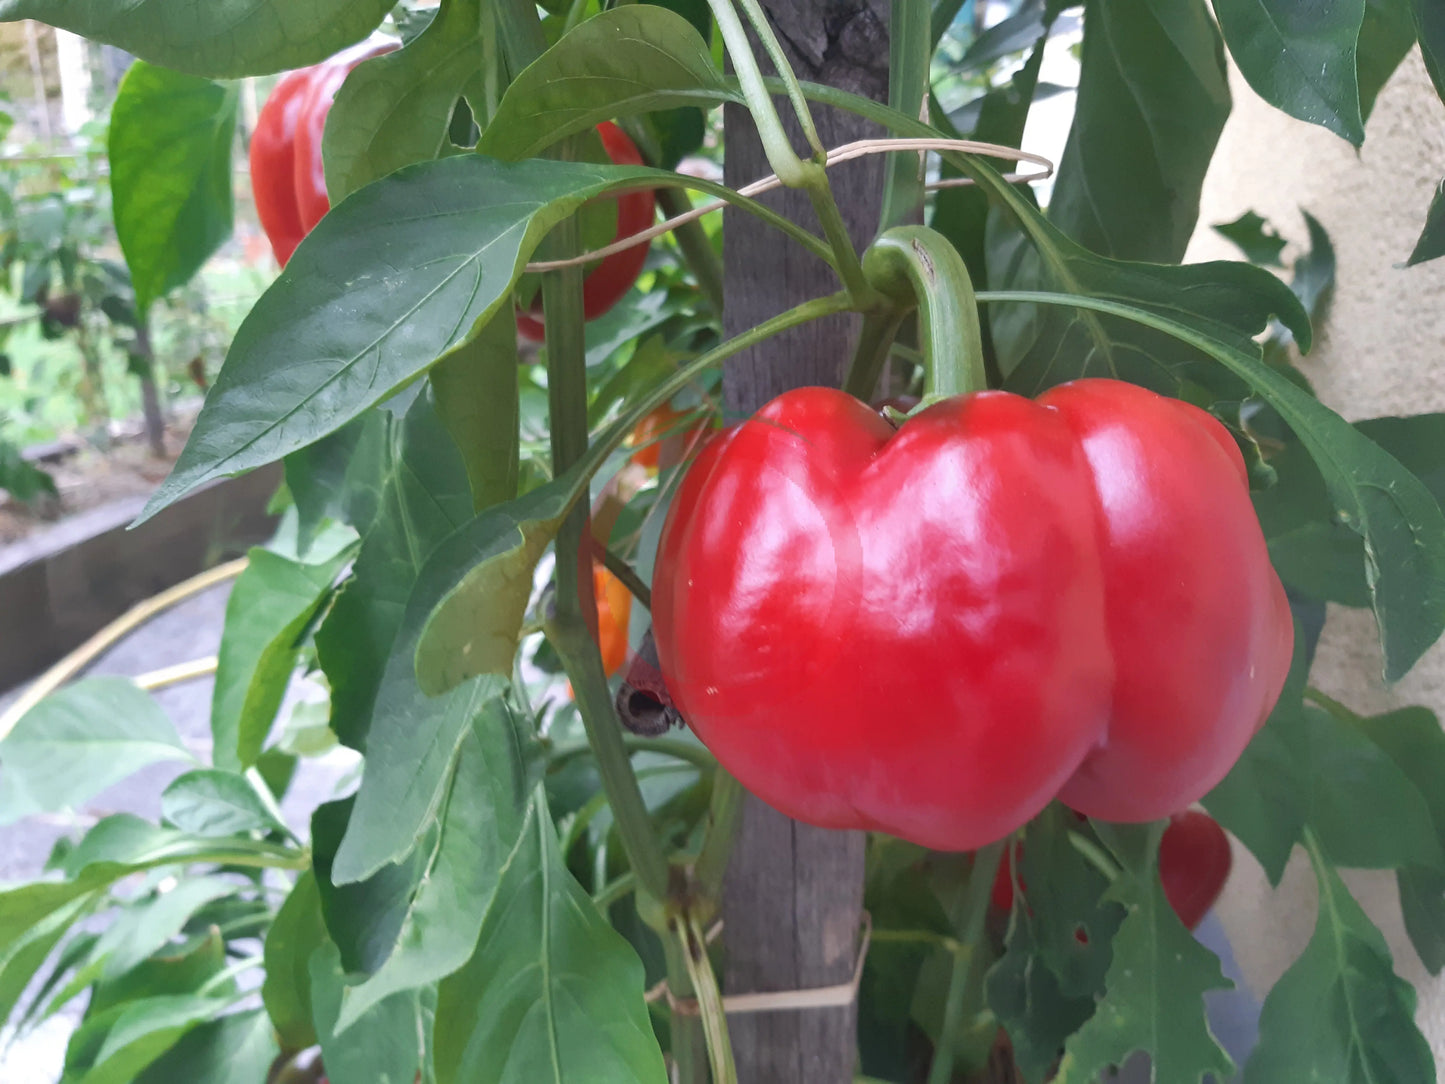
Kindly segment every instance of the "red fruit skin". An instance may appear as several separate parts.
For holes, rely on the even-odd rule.
[[[836,390],[810,387],[787,393],[710,443],[686,475],[664,527],[654,587],[654,632],[670,697],[706,745],[753,792],[791,817],[825,827],[881,830],[941,851],[975,849],[1021,826],[1061,792],[1081,812],[1123,820],[1150,820],[1189,805],[1220,779],[1266,716],[1288,668],[1292,628],[1228,433],[1205,413],[1120,382],[1090,380],[1059,388],[1036,402],[999,391],[944,399],[894,429],[864,404]],[[1125,767],[1152,775],[1126,779],[1122,798],[1104,792]]]
[[[358,44],[317,65],[289,72],[279,81],[262,108],[252,137],[249,157],[252,188],[260,222],[279,265],[284,267],[300,242],[329,209],[321,152],[325,122],[336,93],[349,72],[364,60],[397,49],[395,42],[371,40]]]
[[[312,78],[312,68],[289,72],[280,79],[262,107],[250,144],[249,159],[253,195],[259,219],[278,264],[284,266],[307,231],[302,227],[294,182],[295,164],[295,132]]]
[[[1091,465],[1101,513],[1101,556],[1106,584],[1108,638],[1113,650],[1115,682],[1110,722],[1096,749],[1059,795],[1065,804],[1088,816],[1120,823],[1161,819],[1199,799],[1226,775],[1278,699],[1291,661],[1294,627],[1283,588],[1272,566],[1248,494],[1247,468],[1235,443],[1218,420],[1195,407],[1120,381],[1082,380],[1049,391],[1038,402],[1057,411],[1075,433]]]
[[[648,248],[647,244],[640,244],[604,258],[585,273],[583,287],[584,318],[591,320],[610,310],[628,291],[639,276],[646,260]],[[617,211],[615,242],[642,232],[652,226],[655,216],[655,195],[650,189],[623,193],[616,197]],[[612,163],[622,165],[643,165],[644,161],[636,146],[624,132],[611,122],[604,122],[596,127],[605,151]],[[540,296],[527,311],[517,313],[518,330],[522,337],[532,342],[543,342],[545,335]]]
[[[1160,843],[1159,870],[1165,894],[1173,909],[1187,928],[1195,929],[1217,900],[1231,872],[1232,852],[1226,833],[1208,814],[1194,809],[1173,815]]]

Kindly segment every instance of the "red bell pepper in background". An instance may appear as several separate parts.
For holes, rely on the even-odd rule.
[[[583,287],[584,318],[591,320],[610,310],[628,291],[639,276],[646,259],[648,245],[640,244],[608,256],[585,272]],[[651,190],[629,191],[616,197],[617,217],[614,242],[634,235],[652,226],[655,215],[655,196]],[[628,165],[644,165],[643,158],[632,140],[615,124],[604,122],[596,127],[604,149],[613,164]],[[540,295],[527,312],[518,312],[517,323],[522,338],[541,343],[545,337]]]
[[[1278,697],[1291,660],[1291,615],[1250,504],[1244,460],[1223,426],[1194,407],[1115,380],[1083,380],[1053,389],[1036,401],[998,391],[941,400],[895,429],[866,405],[836,389],[806,388],[781,395],[749,421],[711,441],[686,475],[664,527],[654,584],[654,629],[663,677],[674,702],[701,739],[745,786],[787,815],[825,827],[881,830],[935,849],[969,850],[1004,837],[1057,797],[1089,816],[1130,822],[1161,818],[1196,801],[1227,773]]]
[[[316,65],[288,73],[279,80],[260,112],[250,146],[250,175],[259,219],[279,263],[283,268],[302,239],[329,210],[321,150],[325,121],[335,96],[348,73],[364,60],[397,49],[396,42],[372,40],[360,43]]]
[[[1172,815],[1160,843],[1158,870],[1165,895],[1173,910],[1187,928],[1194,931],[1217,900],[1226,883],[1232,867],[1232,854],[1227,835],[1214,819],[1202,811],[1190,810]],[[998,866],[991,893],[991,904],[997,912],[1011,911],[1014,897],[1013,875],[1006,853]],[[1017,875],[1021,889],[1027,895],[1028,888],[1021,875]],[[1021,854],[1021,844],[1014,847],[1016,864]]]

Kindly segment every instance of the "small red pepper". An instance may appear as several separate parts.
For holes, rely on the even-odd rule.
[[[1202,811],[1188,810],[1172,815],[1160,843],[1158,870],[1165,896],[1182,923],[1191,931],[1196,928],[1220,896],[1231,871],[1232,855],[1227,835],[1214,819]],[[1014,896],[1013,877],[1017,876],[1020,887],[1026,896],[1028,888],[1021,874],[1011,872],[1006,854],[1000,862],[991,891],[991,904],[996,911],[1007,912],[1012,908]],[[1015,864],[1019,863],[1022,853],[1021,844],[1014,844]]]
[[[1089,816],[1118,821],[1156,820],[1195,802],[1228,772],[1277,699],[1290,663],[1293,635],[1290,611],[1249,500],[1245,463],[1226,429],[1203,410],[1120,381],[1082,380],[1053,389],[1036,401],[993,390],[943,399],[894,428],[866,405],[836,389],[806,388],[781,395],[747,422],[713,439],[687,473],[665,523],[654,583],[654,629],[662,673],[676,707],[723,766],[779,811],[818,826],[885,831],[935,849],[972,850],[1020,827],[1055,797]]]

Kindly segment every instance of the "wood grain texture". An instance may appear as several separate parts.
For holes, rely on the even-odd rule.
[[[826,831],[794,822],[749,796],[724,889],[727,992],[738,993],[799,989],[850,981],[853,972],[862,907],[864,839],[862,833]],[[886,101],[888,53],[886,0],[763,0],[798,76]],[[740,1080],[749,1084],[849,1084],[857,1052],[855,1010],[849,1008],[732,1016],[729,1020]],[[797,303],[841,288],[832,270],[755,219],[729,210],[725,227],[725,332],[731,337]],[[804,384],[839,384],[857,332],[857,318],[842,317],[809,324],[754,348],[728,363],[724,378],[724,406],[730,417],[746,416],[779,393]],[[866,244],[876,229],[881,203],[882,159],[874,157],[840,167],[830,173],[842,213],[857,244]],[[725,181],[736,187],[771,172],[749,117],[741,107],[727,107]],[[878,129],[847,115],[815,107],[814,118],[825,147],[881,134]],[[768,201],[797,221],[817,226],[805,195],[781,191]],[[794,147],[807,146],[794,126]]]

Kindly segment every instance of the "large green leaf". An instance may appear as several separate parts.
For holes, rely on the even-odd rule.
[[[427,580],[425,571],[414,587],[385,667],[367,740],[367,761],[360,790],[330,874],[335,884],[359,881],[410,853],[436,819],[460,748],[473,721],[502,690],[507,680],[490,673],[464,682],[441,695],[429,696],[419,684],[416,660],[423,629],[441,598],[441,585]]]
[[[302,1050],[318,1042],[313,1022],[309,961],[314,952],[328,939],[321,909],[321,898],[315,875],[307,870],[301,874],[284,901],[266,935],[264,945],[265,976],[261,989],[264,1005],[277,1034],[288,1050]]]
[[[87,913],[94,897],[87,895],[70,900],[41,918],[34,926],[23,930],[0,951],[0,1020],[11,1024],[10,1015],[36,974],[60,941],[70,930],[73,924]]]
[[[437,158],[448,144],[448,129],[456,102],[481,63],[486,35],[491,31],[490,6],[480,0],[443,0],[439,11],[422,33],[398,51],[367,60],[352,71],[339,91],[327,119],[323,141],[326,184],[333,205],[365,185],[409,164]]]
[[[426,846],[417,847],[400,862],[386,865],[359,883],[335,884],[331,875],[332,866],[356,799],[352,798],[319,806],[312,818],[313,862],[326,931],[341,953],[342,964],[348,973],[369,974],[379,969],[393,950],[412,897],[423,874],[429,850]]]
[[[212,702],[213,764],[234,770],[256,764],[297,662],[300,635],[327,597],[335,579],[354,552],[354,533],[339,526],[317,541],[304,563],[261,548],[251,549],[248,566],[235,583],[228,600]]]
[[[8,824],[33,813],[53,811],[81,805],[109,786],[158,761],[192,761],[169,718],[149,695],[122,678],[102,677],[80,680],[46,697],[22,717],[0,745],[0,762],[5,784],[0,790],[0,824]]]
[[[296,553],[304,559],[323,524],[332,518],[346,524],[365,536],[377,512],[382,478],[389,463],[391,413],[383,408],[369,411],[331,435],[284,458],[285,483],[296,508],[297,523]]]
[[[1367,0],[1337,0],[1323,4],[1307,0],[1216,0],[1215,9],[1227,44],[1246,81],[1266,101],[1298,119],[1323,126],[1359,146],[1364,138],[1356,55]]]
[[[510,301],[510,291],[543,234],[591,198],[645,179],[677,184],[675,175],[633,167],[534,161],[504,163],[478,154],[413,165],[364,188],[335,208],[300,245],[281,276],[254,306],[236,337],[176,467],[142,512],[144,520],[205,481],[272,462],[334,431],[424,373],[439,358],[471,337],[477,327]]]
[[[199,1084],[254,1084],[265,1079],[280,1051],[265,1012],[261,1010],[251,1010],[231,1014],[193,1029],[136,1079],[136,1084],[179,1084],[184,1081]]]
[[[310,984],[314,1017],[328,1079],[336,1084],[411,1084],[424,1060],[423,1012],[418,990],[396,992],[370,1009],[362,1018],[362,1024],[341,1035],[335,1025],[346,989],[338,948],[329,942],[319,947],[310,959]]]
[[[1086,4],[1078,103],[1049,208],[1050,219],[1060,229],[1092,251],[1115,258],[1171,263],[1180,261],[1194,228],[1204,176],[1231,106],[1219,34],[1203,0],[1091,0]]]
[[[380,23],[392,5],[391,0],[310,0],[302,5],[289,0],[235,0],[198,4],[191,0],[150,0],[141,4],[125,0],[0,0],[0,21],[36,19],[121,48],[152,63],[197,76],[224,78],[266,74],[316,63],[365,36]]]
[[[441,425],[429,397],[420,395],[400,423],[378,412],[367,423],[377,429],[378,466],[366,475],[349,476],[360,501],[375,509],[353,571],[316,634],[318,656],[331,686],[331,726],[342,742],[363,752],[385,668],[416,577],[434,547],[472,516],[472,503],[467,497],[467,478],[457,448]]]
[[[1069,997],[1060,990],[1058,978],[1037,953],[1030,922],[1016,910],[1009,927],[1004,954],[988,973],[987,986],[989,1005],[1008,1034],[1017,1068],[1022,1078],[1031,1084],[1041,1084],[1058,1059],[1068,1037],[1078,1030],[1096,1009],[1093,997]]]
[[[581,23],[518,75],[505,93],[478,146],[482,152],[513,161],[534,156],[560,138],[614,118],[685,105],[711,105],[729,95],[707,45],[688,20],[664,8],[648,3],[615,7]]]
[[[1367,122],[1379,93],[1416,41],[1411,0],[1366,0],[1364,18],[1357,45],[1357,71],[1362,119]]]
[[[1412,0],[1418,38],[1426,66],[1439,95],[1445,100],[1445,8],[1436,0]]]
[[[1308,449],[1324,477],[1339,520],[1347,524],[1365,540],[1366,575],[1384,650],[1386,680],[1395,680],[1408,671],[1445,628],[1445,515],[1429,490],[1398,461],[1284,375],[1262,363],[1258,357],[1168,318],[1098,297],[1025,293],[980,294],[981,300],[1011,300],[1064,305],[1123,317],[1174,336],[1211,358],[1248,383],[1274,409]]]
[[[1436,1074],[1430,1047],[1413,1022],[1416,1000],[1414,988],[1394,974],[1389,948],[1381,934],[1350,895],[1337,873],[1325,863],[1316,848],[1309,848],[1319,887],[1319,910],[1314,933],[1300,958],[1289,968],[1266,997],[1260,1016],[1260,1041],[1244,1070],[1245,1084],[1276,1084],[1281,1081],[1329,1081],[1333,1084],[1434,1084]]]
[[[191,1029],[220,1015],[229,1004],[226,999],[190,994],[141,998],[122,1005],[83,1024],[72,1039],[67,1056],[67,1082],[78,1084],[132,1084],[140,1072],[168,1050]],[[94,1054],[72,1069],[71,1054],[93,1049]]]
[[[235,893],[238,887],[234,881],[215,876],[193,876],[182,879],[167,891],[154,893],[119,910],[110,925],[101,933],[92,952],[92,959],[103,964],[102,977],[113,978],[127,972],[154,953],[158,953],[178,935],[197,911],[206,904]]]
[[[124,74],[112,111],[108,140],[112,201],[116,230],[135,288],[137,309],[143,313],[153,301],[187,282],[232,231],[233,217],[231,154],[237,115],[236,89],[138,61]]]
[[[475,507],[479,511],[517,496],[519,473],[519,434],[518,341],[514,322],[506,312],[496,315],[475,339],[455,351],[429,371],[438,413],[463,456]]]
[[[184,831],[203,836],[227,836],[257,831],[284,831],[284,826],[246,778],[236,773],[214,769],[204,769],[186,773],[172,782],[161,795],[162,815],[167,822]]]
[[[541,790],[529,810],[521,844],[506,870],[470,961],[440,985],[435,1034],[435,1064],[439,1084],[556,1084],[584,1080],[592,1084],[665,1084],[667,1076],[643,999],[643,969],[633,950],[610,926],[565,867]]]
[[[1145,826],[1098,825],[1099,833],[1122,867],[1106,896],[1126,906],[1126,916],[1113,940],[1113,959],[1105,980],[1105,994],[1093,1016],[1068,1039],[1055,1081],[1059,1084],[1091,1084],[1109,1066],[1121,1065],[1134,1052],[1145,1051],[1151,1056],[1154,1080],[1183,1084],[1202,1081],[1209,1073],[1217,1080],[1229,1080],[1235,1066],[1209,1030],[1202,999],[1205,991],[1230,988],[1216,957],[1194,939],[1170,906],[1157,875],[1158,844],[1165,824]]]
[[[43,886],[49,888],[85,888],[107,883],[127,874],[168,864],[203,862],[251,867],[294,866],[301,852],[266,842],[234,837],[214,839],[154,825],[133,814],[121,813],[102,818],[56,864],[72,884]]]
[[[535,773],[531,769],[535,740],[499,697],[478,717],[464,737],[440,819],[440,828],[424,875],[400,929],[396,946],[382,967],[362,983],[345,990],[335,1029],[338,1034],[351,1028],[391,994],[432,984],[460,968],[469,958],[497,890],[498,881],[518,845]]]

